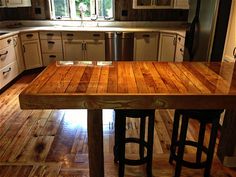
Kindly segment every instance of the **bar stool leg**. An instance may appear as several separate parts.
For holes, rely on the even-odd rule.
[[[120,130],[121,122],[122,117],[119,118],[119,112],[117,109],[115,112],[115,140],[113,150],[114,158],[114,162],[117,163],[118,163],[119,159],[118,156],[119,158],[119,151],[118,153],[119,149],[120,140],[119,138],[120,134]]]
[[[173,160],[173,155],[175,154],[176,150],[176,145],[175,145],[177,141],[178,135],[179,124],[180,118],[180,114],[176,111],[174,115],[174,120],[173,124],[172,137],[171,141],[170,152],[169,163],[172,164]]]
[[[140,159],[143,160],[144,156],[144,146],[142,142],[143,141],[145,140],[145,117],[141,117],[140,124],[140,142],[139,151]]]
[[[119,154],[119,177],[124,177],[125,163],[125,143],[120,143],[118,150]],[[120,123],[120,128],[119,126],[120,130],[120,135],[119,133],[120,137],[119,138],[121,142],[125,142],[125,138],[126,122],[126,118],[122,117],[121,116]]]
[[[185,146],[186,137],[187,133],[188,123],[189,120],[188,117],[183,116],[182,118],[182,122],[180,135],[179,142],[179,146],[177,154],[176,166],[175,171],[175,177],[180,177],[182,164],[184,152]]]
[[[206,165],[204,173],[204,177],[208,177],[210,176],[210,172],[213,158],[214,154],[214,149],[216,142],[217,135],[219,123],[219,119],[220,117],[219,115],[218,119],[213,120],[211,131],[211,134],[209,143],[207,156]]]
[[[150,112],[149,116],[150,116],[148,120],[148,142],[147,159],[147,164],[146,168],[147,174],[148,177],[152,177],[152,168],[153,152],[153,146],[154,130],[155,115],[155,111],[151,111],[153,112]]]
[[[199,163],[201,162],[202,152],[203,145],[204,141],[205,130],[206,128],[206,124],[205,122],[201,122],[200,125],[198,139],[197,153],[196,158],[196,162]]]

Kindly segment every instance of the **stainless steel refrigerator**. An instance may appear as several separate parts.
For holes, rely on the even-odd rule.
[[[186,36],[186,46],[185,59],[192,61],[205,61],[210,60],[213,48],[214,42],[216,39],[215,33],[217,27],[218,29],[221,25],[222,21],[219,17],[219,11],[221,16],[225,13],[221,13],[220,4],[220,0],[189,0],[190,7],[188,20],[189,26]],[[218,34],[216,35],[220,35],[222,34]],[[221,36],[216,36],[219,37]]]

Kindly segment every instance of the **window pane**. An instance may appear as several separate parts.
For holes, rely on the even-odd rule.
[[[54,0],[55,15],[56,17],[60,16],[65,17],[69,17],[69,9],[68,0]]]
[[[97,0],[98,4],[98,16],[109,17],[113,17],[113,0]]]
[[[85,18],[86,17],[90,17],[91,15],[91,8],[92,0],[75,0],[76,12],[76,16],[80,17],[81,10],[82,12]]]

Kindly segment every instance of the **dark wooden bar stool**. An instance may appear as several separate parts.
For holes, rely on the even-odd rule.
[[[223,110],[175,110],[174,121],[172,136],[170,151],[170,155],[169,162],[172,163],[174,159],[176,162],[175,173],[174,177],[180,177],[181,171],[182,166],[190,168],[197,169],[205,168],[204,177],[209,177],[213,158],[214,154],[214,151],[219,123],[220,116]],[[198,137],[198,142],[191,141],[186,139],[187,132],[189,119],[195,119],[199,121],[200,125]],[[196,161],[194,162],[185,161],[183,157],[184,155],[184,150],[186,145],[195,147],[197,149],[196,156]],[[203,145],[206,127],[207,124],[211,124],[210,140],[209,141],[208,147]],[[182,122],[180,132],[179,139],[178,136],[180,119],[182,118]],[[202,162],[202,153],[206,153],[206,160]]]
[[[119,163],[119,177],[123,177],[124,176],[125,164],[130,165],[139,165],[146,164],[146,169],[147,175],[148,177],[152,177],[152,164],[153,146],[154,126],[155,114],[155,110],[115,110],[115,135],[114,156],[114,161]],[[140,118],[140,133],[138,138],[134,137],[125,137],[126,127],[126,119],[127,117],[134,118]],[[137,143],[139,146],[139,159],[127,159],[125,156],[125,144],[128,143]],[[146,142],[145,140],[145,125],[146,119],[148,116],[148,137]],[[144,156],[145,148],[147,152],[146,156]]]

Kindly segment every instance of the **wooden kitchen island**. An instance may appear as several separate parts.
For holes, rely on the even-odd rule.
[[[20,95],[20,104],[22,109],[88,109],[88,137],[89,155],[90,177],[104,177],[104,171],[102,113],[102,109],[184,109],[225,109],[234,110],[236,103],[236,68],[233,63],[215,63],[185,62],[181,63],[153,62],[138,62],[132,61],[128,62],[80,61],[59,61],[49,65]]]

